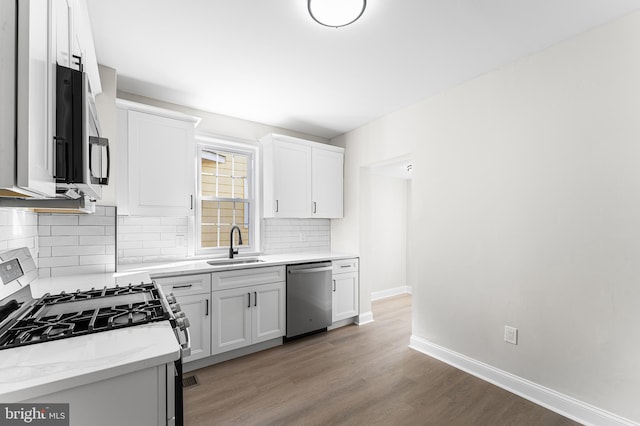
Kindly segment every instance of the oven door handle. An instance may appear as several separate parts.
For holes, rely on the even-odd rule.
[[[184,333],[185,339],[184,343],[180,343],[181,351],[181,357],[183,358],[189,356],[191,353],[191,341],[190,332],[187,326],[182,330]]]

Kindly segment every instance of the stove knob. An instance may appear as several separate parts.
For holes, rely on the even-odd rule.
[[[180,311],[175,313],[175,317],[176,319],[185,318],[186,316],[184,312]]]
[[[172,310],[174,313],[177,312],[181,311],[181,308],[179,304],[177,303],[172,303],[174,304],[170,304],[170,306]]]
[[[181,330],[183,330],[189,327],[190,327],[190,323],[188,319],[185,317],[183,318],[178,318],[176,319],[176,323]]]
[[[172,304],[176,303],[176,298],[173,294],[169,294],[166,298],[169,303]]]

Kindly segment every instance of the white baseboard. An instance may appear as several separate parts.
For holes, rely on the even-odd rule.
[[[397,287],[380,291],[372,292],[371,295],[371,301],[373,301],[404,294],[412,294],[412,286],[401,286]]]
[[[409,347],[437,359],[531,401],[571,419],[586,425],[603,426],[640,426],[640,424],[586,403],[489,365],[438,345],[416,336],[411,335]]]
[[[361,313],[356,319],[355,323],[360,326],[374,321],[372,311],[368,311],[368,312]]]

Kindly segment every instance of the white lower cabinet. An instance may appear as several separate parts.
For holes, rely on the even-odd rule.
[[[108,426],[119,425],[158,426],[175,425],[174,393],[175,389],[173,377],[175,373],[174,364],[170,363],[134,371],[130,373],[76,387],[24,401],[26,403],[40,404],[44,401],[48,403],[62,403],[69,404],[68,426]],[[49,424],[62,422],[52,420]]]
[[[211,355],[211,328],[209,300],[209,294],[203,294],[201,295],[183,296],[177,297],[177,301],[188,319],[190,323],[189,329],[191,341],[191,352],[189,356],[183,358],[184,363],[207,357]]]
[[[285,308],[285,282],[278,282],[216,291],[212,292],[212,355],[240,348],[283,336],[285,332],[286,313]]]
[[[211,274],[200,274],[187,276],[164,278],[156,278],[155,282],[162,287],[165,294],[173,293],[181,309],[185,314],[190,323],[189,330],[190,334],[191,352],[189,356],[183,358],[183,362],[185,363],[207,357],[211,355],[211,311],[210,306],[211,278]]]
[[[359,315],[359,289],[358,258],[332,261],[333,269],[332,322],[338,321],[354,317]]]

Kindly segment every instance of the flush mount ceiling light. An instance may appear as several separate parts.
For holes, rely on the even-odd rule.
[[[365,11],[366,5],[366,0],[308,0],[308,10],[311,17],[320,24],[325,26],[337,28],[349,25],[359,19]]]

